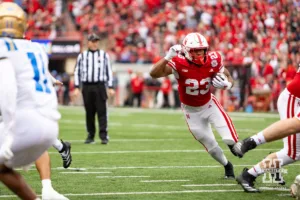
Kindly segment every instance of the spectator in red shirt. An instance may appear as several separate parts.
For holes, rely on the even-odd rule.
[[[165,108],[169,108],[170,107],[169,100],[169,95],[171,91],[172,87],[171,82],[169,77],[167,77],[169,76],[165,77],[163,81],[161,86],[161,90],[163,94],[163,100],[164,98],[163,106],[161,107]]]
[[[131,79],[131,88],[133,96],[132,99],[132,105],[134,105],[135,98],[136,100],[137,98],[138,105],[136,106],[141,107],[141,103],[142,95],[144,84],[144,79],[141,72],[137,72],[136,76]]]

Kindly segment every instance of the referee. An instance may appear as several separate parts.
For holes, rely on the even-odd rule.
[[[75,67],[74,78],[75,89],[74,92],[75,96],[78,96],[80,92],[79,87],[81,81],[82,89],[82,93],[86,115],[86,126],[88,134],[85,144],[90,144],[94,143],[94,139],[96,130],[95,123],[95,116],[97,112],[99,128],[99,136],[101,140],[101,144],[107,144],[109,140],[107,126],[107,92],[106,87],[108,87],[109,95],[113,96],[115,92],[113,88],[113,80],[111,67],[109,55],[105,51],[98,48],[100,39],[97,35],[93,33],[88,36],[88,50],[83,51],[82,53],[78,55],[77,62]]]

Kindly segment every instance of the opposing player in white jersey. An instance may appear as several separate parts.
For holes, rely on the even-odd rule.
[[[257,177],[262,174],[268,169],[268,165],[266,165],[266,161],[271,161],[272,163],[277,160],[281,162],[279,167],[290,164],[296,161],[300,161],[300,125],[299,121],[300,117],[300,66],[298,70],[292,81],[288,84],[286,88],[280,95],[277,103],[281,121],[276,123],[255,135],[242,141],[238,143],[234,146],[234,150],[241,158],[248,151],[263,143],[273,141],[273,140],[282,138],[286,136],[283,140],[284,144],[284,148],[277,152],[269,155],[261,162],[257,164],[250,169],[244,169],[243,173],[237,178],[238,183],[243,187],[246,192],[260,192],[254,186],[254,182]],[[300,185],[300,179],[299,182]]]
[[[55,141],[58,135],[58,120],[61,116],[57,110],[57,97],[48,75],[48,59],[46,54],[40,45],[18,38],[22,38],[26,28],[26,19],[24,11],[16,4],[12,3],[2,3],[0,6],[0,105],[3,120],[0,124],[0,179],[5,185],[22,199],[37,199],[36,195],[25,182],[18,173],[16,173],[12,168],[28,166],[39,158]],[[61,199],[68,199],[61,196]]]

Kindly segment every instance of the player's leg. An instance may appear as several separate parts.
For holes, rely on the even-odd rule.
[[[233,168],[231,164],[227,159],[222,150],[219,146],[217,142],[211,129],[210,125],[207,120],[204,117],[207,110],[206,108],[197,108],[183,105],[182,108],[189,129],[192,134],[196,140],[200,142],[206,149],[209,154],[218,162],[225,167],[225,172],[227,168],[231,168],[224,174],[228,177],[234,177]]]
[[[294,141],[297,141],[299,136],[292,135],[300,132],[300,108],[296,106],[300,103],[300,100],[291,95],[286,89],[280,95],[278,101],[278,108],[281,120],[273,124],[262,131],[253,136],[249,138],[244,139],[242,142],[238,142],[234,147],[234,151],[238,154],[239,157],[243,157],[244,154],[248,151],[255,148],[259,145],[279,139],[283,138],[288,135],[287,139],[284,139],[285,146],[291,150],[291,148],[296,148]],[[287,145],[292,143],[294,145]]]
[[[67,200],[67,198],[55,191],[52,186],[51,181],[51,168],[50,157],[47,151],[36,161],[36,167],[40,175],[40,179],[42,180],[42,198],[43,200],[48,199],[54,199]]]
[[[9,169],[26,166],[32,163],[36,160],[53,144],[54,140],[57,136],[58,130],[58,125],[56,121],[50,120],[41,115],[37,112],[28,110],[24,111],[20,110],[16,115],[16,121],[15,132],[11,136],[13,137],[9,146],[10,152],[11,150],[13,156],[5,160],[1,159],[0,162],[1,165],[5,165],[8,170],[4,170],[5,173],[2,172],[1,179],[4,183],[10,187],[16,187],[19,185],[16,183],[21,183],[21,188],[16,188],[22,192],[23,188],[28,191],[25,187],[23,179],[22,181],[19,175]],[[7,138],[0,138],[1,147],[3,148],[7,143]],[[25,197],[21,199],[34,199],[37,197],[32,195],[32,192],[27,192],[33,197]],[[16,182],[15,185],[10,186],[11,183],[6,179],[10,179],[10,178]],[[16,179],[20,179],[20,181],[15,181]],[[4,156],[0,156],[1,158]]]
[[[5,165],[0,165],[0,181],[13,192],[21,199],[32,200],[36,200],[37,198],[37,196],[33,190],[27,184],[21,175],[13,170],[4,166]]]
[[[71,164],[72,160],[71,149],[71,143],[62,141],[63,140],[56,139],[55,144],[54,142],[53,146],[60,154],[62,158],[63,162],[63,166],[64,168],[68,168]]]
[[[275,168],[280,169],[281,167],[292,163],[296,161],[287,155],[289,153],[285,150],[287,149],[282,149],[281,151],[274,153],[271,154],[251,168],[249,169],[245,168],[243,172],[237,178],[237,182],[242,186],[245,191],[246,192],[251,192],[249,193],[258,192],[260,191],[254,187],[254,182],[258,176],[262,175],[263,174],[271,168]],[[284,180],[283,180],[282,176],[277,177],[282,180],[278,180],[279,185],[280,184],[284,184]],[[271,164],[276,164],[276,166]]]
[[[236,156],[235,152],[232,150],[233,146],[237,141],[238,143],[238,136],[236,132],[235,128],[230,117],[229,116],[225,111],[218,101],[213,95],[210,104],[210,108],[208,108],[210,114],[208,117],[209,121],[215,128],[220,136],[221,136],[224,143],[227,144],[232,153]]]

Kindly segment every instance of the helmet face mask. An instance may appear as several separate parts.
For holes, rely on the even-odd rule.
[[[17,4],[9,2],[5,2],[0,4],[0,36],[4,37],[19,38],[23,38],[27,25],[26,15],[22,8],[17,5]]]
[[[192,62],[198,65],[202,65],[205,64],[208,50],[209,45],[208,44],[205,38],[205,37],[198,33],[189,33],[184,39],[182,45],[182,50],[186,58],[187,59]]]

